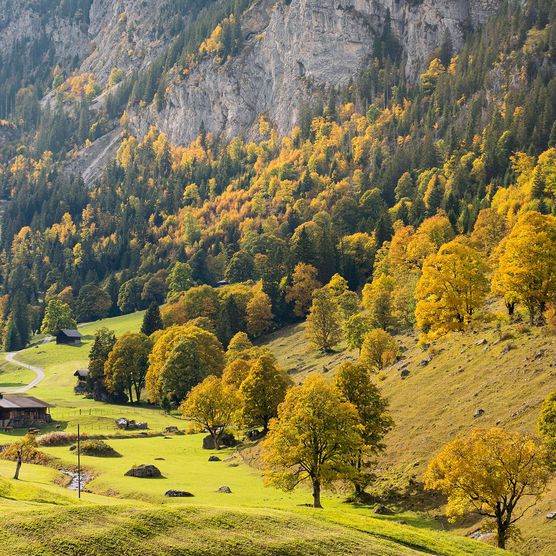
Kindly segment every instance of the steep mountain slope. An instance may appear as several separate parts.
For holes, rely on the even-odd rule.
[[[242,15],[241,22],[244,45],[238,54],[223,63],[210,56],[183,75],[180,63],[170,72],[165,109],[161,111],[155,106],[134,111],[132,122],[134,129],[143,135],[154,124],[178,144],[186,144],[195,138],[202,123],[214,134],[224,133],[226,137],[253,132],[259,114],[268,114],[281,133],[289,132],[297,120],[302,105],[324,90],[348,85],[370,61],[385,28],[391,29],[397,41],[407,78],[414,82],[427,63],[432,52],[448,39],[455,49],[460,47],[466,34],[496,12],[501,0],[413,1],[382,0],[378,2],[363,0],[258,0]],[[0,56],[7,59],[21,43],[42,35],[53,46],[50,56],[41,63],[53,68],[57,65],[81,74],[92,72],[100,85],[105,86],[111,71],[116,67],[128,74],[147,66],[163,54],[174,38],[192,23],[203,3],[172,0],[158,2],[95,0],[80,0],[61,2],[54,0],[15,2],[0,0],[0,27],[3,31],[0,41]],[[204,11],[217,10],[222,2],[205,3]],[[13,99],[17,90],[11,90],[8,96]]]
[[[153,106],[146,114],[139,110],[133,119],[133,126],[143,135],[151,124],[167,133],[172,141],[182,144],[192,142],[203,122],[209,132],[219,135],[222,131],[228,138],[247,132],[252,136],[260,114],[267,114],[281,134],[290,131],[299,118],[302,104],[325,90],[348,85],[370,61],[387,20],[391,17],[392,30],[401,47],[407,77],[414,81],[444,37],[449,36],[455,47],[461,46],[465,32],[485,21],[501,3],[497,0],[441,2],[401,2],[390,0],[375,2],[356,0],[294,0],[290,3],[265,0],[254,4],[241,21],[246,44],[240,54],[222,65],[209,58],[194,68],[187,76],[175,76],[169,87],[167,105],[160,113]]]
[[[396,336],[403,347],[403,356],[400,361],[377,376],[377,384],[388,400],[395,426],[385,439],[386,449],[377,466],[378,481],[372,489],[384,501],[400,508],[417,510],[440,515],[443,500],[422,492],[421,479],[425,468],[431,458],[444,444],[476,427],[497,427],[535,434],[541,402],[556,388],[556,336],[547,333],[546,328],[531,328],[519,324],[506,326],[501,330],[487,325],[479,326],[472,332],[454,334],[437,342],[425,351],[418,346],[416,335]],[[308,345],[304,336],[304,325],[297,325],[270,336],[265,343],[297,382],[312,372],[322,372],[331,379],[341,362],[356,359],[357,353],[341,352],[331,355],[320,355]],[[518,524],[525,538],[515,546],[519,553],[537,556],[553,554],[556,543],[554,525],[545,516],[554,509],[555,479],[544,497]],[[477,521],[469,520],[457,525],[459,531],[468,534],[478,528]]]

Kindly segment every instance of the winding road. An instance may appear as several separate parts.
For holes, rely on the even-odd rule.
[[[22,362],[16,359],[18,352],[10,352],[5,354],[5,360],[11,363],[28,369],[34,372],[37,376],[32,381],[23,387],[13,388],[7,388],[3,389],[3,393],[10,394],[14,394],[25,393],[40,383],[45,377],[44,368],[33,366]],[[49,337],[44,339],[42,343],[43,344],[50,342],[53,338]]]

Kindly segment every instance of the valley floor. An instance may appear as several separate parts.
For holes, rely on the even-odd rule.
[[[344,554],[403,555],[427,553],[489,555],[499,553],[492,546],[462,536],[478,526],[470,522],[449,533],[441,530],[449,526],[440,518],[442,501],[421,492],[418,482],[427,459],[451,437],[474,426],[500,425],[531,431],[542,399],[556,386],[554,339],[535,331],[507,330],[513,337],[497,342],[497,331],[488,329],[461,337],[450,337],[424,354],[411,335],[402,338],[409,377],[401,380],[399,368],[391,368],[377,378],[389,400],[396,427],[387,438],[387,450],[379,466],[376,494],[397,513],[391,516],[376,515],[373,506],[360,506],[344,503],[346,492],[329,493],[324,499],[324,511],[303,507],[311,499],[308,489],[285,493],[264,485],[257,467],[258,448],[254,445],[240,452],[225,449],[217,453],[221,462],[207,462],[212,452],[201,449],[201,435],[160,434],[166,426],[186,427],[185,421],[145,405],[128,406],[97,403],[74,394],[74,371],[85,366],[94,330],[106,325],[118,334],[139,328],[143,314],[135,314],[83,326],[84,343],[80,346],[37,345],[18,354],[19,361],[44,368],[46,377],[28,392],[53,404],[52,415],[63,430],[75,431],[78,422],[84,434],[114,436],[114,418],[125,417],[148,421],[151,436],[120,432],[107,442],[122,456],[115,458],[82,457],[83,464],[92,477],[81,500],[67,486],[68,476],[53,468],[23,464],[20,481],[11,480],[14,464],[0,459],[0,544],[15,555],[144,554]],[[276,333],[266,342],[297,381],[311,371],[334,375],[334,368],[341,360],[356,355],[340,353],[325,357],[307,351],[302,324]],[[554,484],[550,493],[523,521],[524,542],[514,547],[522,554],[549,556],[556,545],[555,526],[544,518],[554,502]],[[156,465],[162,471],[162,479],[141,479],[123,476],[130,467],[143,463]],[[75,452],[64,446],[43,448],[47,454],[56,457],[62,470],[76,465]],[[0,368],[0,390],[13,381],[9,373],[20,372],[6,364]],[[193,498],[179,499],[165,498],[164,493],[172,488],[192,492]],[[8,443],[24,430],[0,434],[0,444]],[[231,494],[216,493],[220,486],[230,486]],[[485,409],[481,419],[472,417],[476,408]],[[508,341],[515,347],[501,355]]]

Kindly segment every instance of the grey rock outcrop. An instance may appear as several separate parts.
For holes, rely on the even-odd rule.
[[[252,7],[244,17],[242,25],[246,41],[242,53],[222,65],[211,59],[204,60],[185,77],[175,75],[168,88],[166,107],[160,113],[152,106],[133,115],[132,122],[138,134],[143,135],[152,124],[167,134],[173,142],[183,144],[195,139],[202,122],[210,132],[227,137],[238,135],[256,136],[258,116],[266,113],[281,134],[290,131],[297,121],[303,104],[320,91],[348,84],[370,61],[376,39],[382,32],[387,11],[391,12],[392,30],[401,43],[408,79],[415,80],[424,68],[431,54],[448,32],[456,49],[461,45],[465,29],[483,23],[498,7],[500,0],[425,0],[421,2],[399,2],[395,0],[294,0],[289,4],[274,0],[261,0]]]
[[[156,466],[152,465],[139,465],[128,470],[125,474],[125,476],[128,476],[140,478],[158,478],[162,476],[160,470]]]
[[[152,125],[165,132],[175,144],[187,144],[196,137],[202,122],[210,133],[227,138],[238,135],[256,138],[259,116],[265,113],[280,133],[288,133],[298,121],[302,107],[319,93],[348,84],[370,63],[377,40],[382,34],[389,13],[392,32],[401,46],[403,66],[409,80],[416,80],[435,50],[448,34],[456,50],[461,45],[466,31],[479,25],[497,10],[502,0],[290,0],[257,0],[242,16],[243,46],[239,54],[222,63],[209,56],[193,67],[186,76],[175,68],[168,75],[164,107],[159,112],[154,105],[136,107],[131,113],[130,129],[142,137]],[[9,52],[18,41],[44,34],[55,46],[55,64],[69,67],[77,60],[77,73],[92,72],[101,86],[105,86],[112,69],[117,67],[128,73],[146,66],[163,53],[190,16],[186,8],[179,13],[171,0],[148,2],[141,0],[93,0],[87,17],[63,17],[59,9],[48,12],[39,0],[0,0],[0,53]],[[77,160],[73,169],[89,183],[98,176],[98,170],[114,152],[119,142],[119,132],[115,131]]]

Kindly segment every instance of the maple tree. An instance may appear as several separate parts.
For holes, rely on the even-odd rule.
[[[494,521],[492,525],[497,534],[497,540],[499,548],[505,548],[508,540],[515,532],[515,523],[523,516],[527,509],[536,503],[545,490],[550,475],[545,462],[545,450],[533,437],[516,432],[511,432],[498,428],[473,430],[467,436],[459,438],[449,443],[431,460],[424,476],[424,483],[427,488],[441,491],[448,496],[447,514],[452,520],[473,511]],[[526,496],[528,500],[523,507],[518,505]]]

